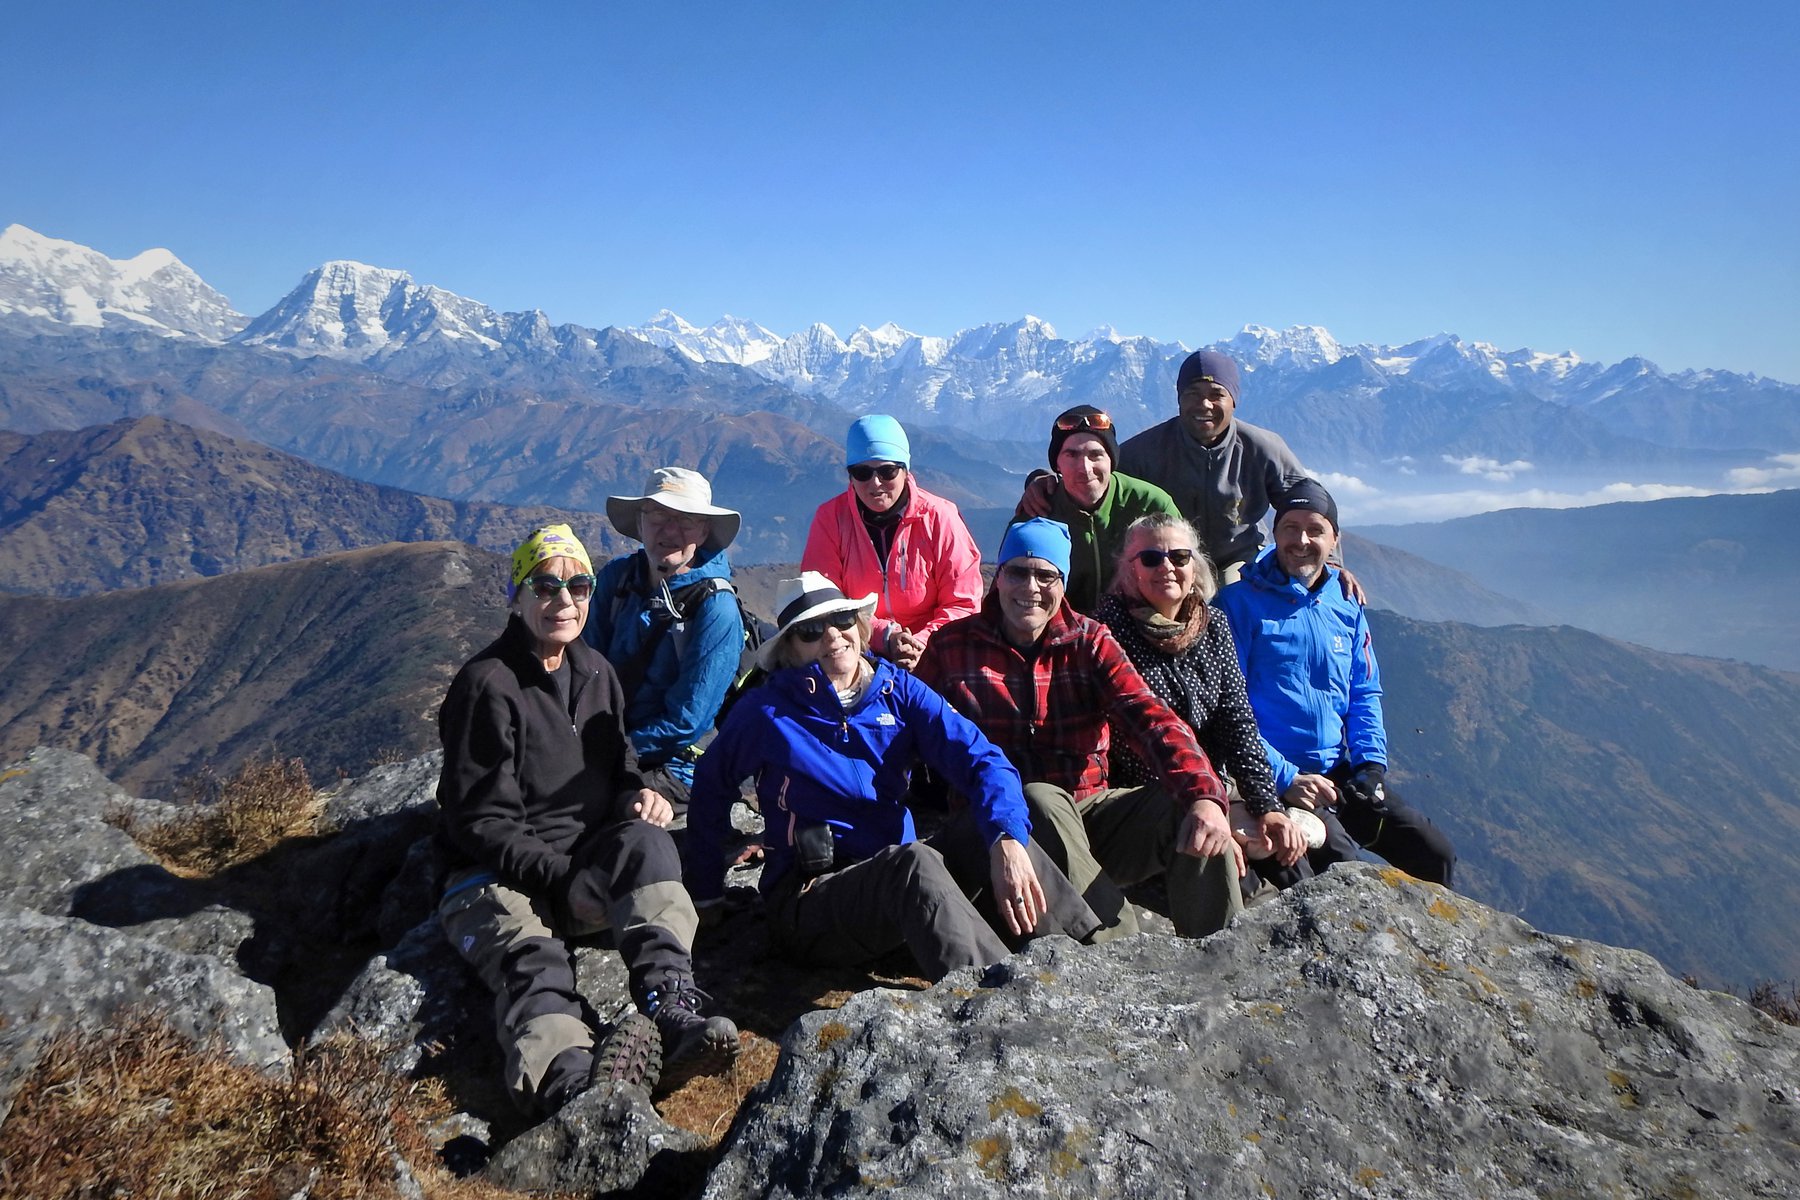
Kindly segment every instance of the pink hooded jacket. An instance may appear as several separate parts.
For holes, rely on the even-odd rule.
[[[849,598],[877,595],[872,649],[880,653],[896,624],[924,641],[942,624],[974,613],[980,607],[982,588],[977,545],[953,503],[926,491],[909,476],[907,510],[898,523],[886,572],[880,564],[851,489],[823,503],[814,514],[802,560],[802,570],[818,571],[832,580]]]

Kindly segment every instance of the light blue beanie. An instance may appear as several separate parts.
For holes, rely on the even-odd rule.
[[[907,436],[897,419],[884,414],[872,414],[860,418],[851,425],[846,440],[846,467],[874,461],[894,462],[910,468],[910,448]]]
[[[1003,565],[1018,557],[1035,557],[1049,562],[1057,568],[1066,582],[1071,564],[1071,535],[1067,525],[1046,518],[1038,517],[1009,526],[1003,538],[998,556],[998,564]]]

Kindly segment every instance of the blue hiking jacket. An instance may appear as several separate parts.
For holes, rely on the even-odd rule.
[[[699,762],[689,808],[688,888],[695,901],[713,900],[723,894],[730,808],[744,779],[753,775],[765,823],[765,891],[792,868],[795,829],[821,821],[831,825],[840,865],[916,839],[912,814],[905,805],[910,769],[916,756],[942,774],[954,790],[969,798],[978,829],[989,846],[1004,833],[1024,844],[1031,831],[1019,773],[981,731],[917,678],[883,660],[873,660],[874,676],[853,710],[846,712],[818,664],[775,671],[762,685],[743,694]]]
[[[743,626],[735,597],[722,589],[706,597],[690,622],[677,623],[662,637],[626,710],[626,727],[640,763],[663,765],[672,775],[691,785],[694,767],[686,758],[674,757],[697,742],[710,728],[737,670],[743,645]],[[583,638],[619,670],[630,661],[651,634],[655,618],[651,607],[657,591],[646,585],[647,563],[642,550],[612,559],[600,570]],[[688,571],[669,580],[672,592],[712,577],[729,579],[731,574],[726,550],[699,553]],[[621,592],[616,614],[614,599]]]
[[[1344,596],[1337,569],[1328,565],[1321,585],[1310,591],[1280,568],[1273,545],[1265,549],[1248,565],[1241,579],[1221,590],[1213,603],[1229,617],[1249,696],[1279,794],[1285,792],[1299,773],[1324,773],[1341,762],[1387,764],[1379,671],[1363,606]]]

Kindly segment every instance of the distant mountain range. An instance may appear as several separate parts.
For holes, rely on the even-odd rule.
[[[1518,913],[1541,929],[1644,947],[1675,971],[1742,985],[1757,978],[1800,979],[1800,944],[1792,925],[1800,890],[1800,676],[1729,662],[1665,654],[1568,627],[1478,629],[1451,623],[1422,623],[1376,611],[1370,618],[1382,670],[1389,749],[1396,787],[1454,833],[1460,855],[1459,886],[1485,902]]]
[[[106,282],[125,268],[88,249],[11,226],[0,240],[0,315],[27,322],[154,327],[169,334],[363,363],[391,377],[434,388],[480,383],[581,392],[597,398],[737,412],[764,407],[824,430],[828,412],[887,411],[914,425],[1036,441],[1056,412],[1078,401],[1100,404],[1130,433],[1172,414],[1175,370],[1188,347],[1104,330],[1070,342],[1037,318],[980,326],[946,337],[919,335],[888,325],[841,337],[822,324],[787,337],[730,317],[702,330],[665,311],[638,329],[606,330],[551,324],[541,312],[507,313],[411,279],[401,271],[336,260],[311,271],[290,294],[253,321],[216,308],[217,295],[181,266],[189,298],[154,308]],[[1509,352],[1444,333],[1400,346],[1342,345],[1317,326],[1278,331],[1251,325],[1218,345],[1246,368],[1243,416],[1280,431],[1315,469],[1350,472],[1400,466],[1413,474],[1456,473],[1470,457],[1571,467],[1621,463],[1694,469],[1743,464],[1747,455],[1800,449],[1800,387],[1723,371],[1665,373],[1641,357],[1608,366],[1565,353]],[[109,296],[103,309],[79,299]]]
[[[1800,556],[1787,552],[1800,521],[1800,489],[1765,494],[1709,496],[1564,509],[1510,509],[1439,523],[1361,527],[1362,535],[1457,570],[1490,591],[1527,600],[1547,618],[1667,650],[1746,660],[1800,672],[1800,621],[1794,617],[1795,596],[1800,593]]]

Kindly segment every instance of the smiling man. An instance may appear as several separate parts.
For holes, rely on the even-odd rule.
[[[1340,569],[1330,564],[1340,538],[1336,505],[1326,488],[1304,479],[1275,499],[1275,543],[1250,564],[1241,580],[1223,589],[1213,603],[1229,617],[1249,696],[1278,793],[1287,805],[1318,811],[1328,827],[1328,843],[1310,856],[1314,870],[1354,858],[1359,844],[1420,879],[1450,885],[1456,856],[1451,840],[1426,817],[1403,803],[1385,784],[1387,757],[1380,676],[1364,609],[1335,583]]]
[[[1029,483],[1013,517],[1015,523],[1034,516],[1046,516],[1069,527],[1072,545],[1066,592],[1069,604],[1078,612],[1092,615],[1111,580],[1127,527],[1138,518],[1154,514],[1181,516],[1172,498],[1160,487],[1116,470],[1119,451],[1111,415],[1085,403],[1069,409],[1057,417],[1051,430],[1048,455],[1055,482],[1047,506]]]
[[[613,559],[600,572],[584,638],[615,667],[627,698],[626,725],[647,783],[670,800],[678,814],[685,811],[697,753],[694,745],[710,727],[737,670],[745,638],[726,551],[741,526],[738,512],[713,505],[711,483],[699,473],[676,466],[653,470],[641,496],[609,496],[606,514],[617,531],[644,543],[640,551]]]
[[[1107,927],[1096,941],[1136,931],[1136,916],[1118,888],[1165,872],[1171,917],[1178,935],[1198,937],[1222,928],[1242,906],[1238,882],[1245,866],[1227,819],[1226,792],[1187,724],[1153,693],[1105,626],[1076,612],[1064,600],[1070,561],[1070,535],[1063,524],[1038,517],[1009,526],[1001,547],[999,572],[980,612],[939,629],[924,653],[916,673],[1002,750],[1024,778],[1033,838],[1065,872]],[[1126,732],[1157,782],[1129,789],[1108,786],[1110,727]]]
[[[1163,489],[1201,533],[1203,546],[1226,582],[1233,580],[1265,544],[1260,522],[1269,511],[1271,498],[1307,476],[1298,459],[1278,434],[1235,418],[1241,387],[1237,362],[1220,351],[1200,349],[1183,360],[1177,380],[1178,415],[1127,440],[1117,451],[1120,468]]]

